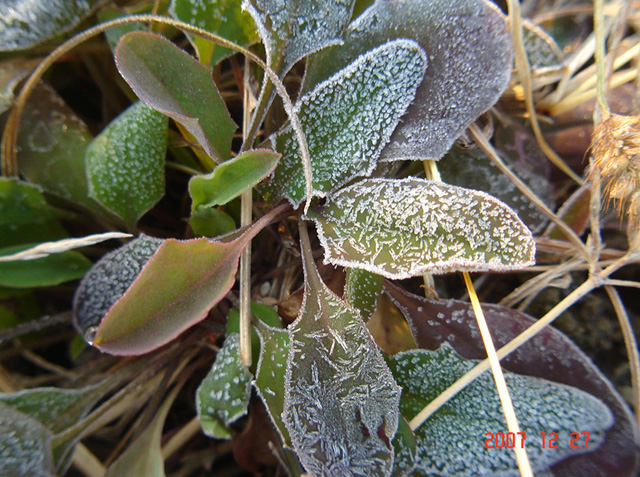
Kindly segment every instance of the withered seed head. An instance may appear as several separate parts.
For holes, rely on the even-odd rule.
[[[589,176],[593,174],[595,168],[599,169],[603,187],[604,202],[607,206],[613,198],[616,203],[616,208],[621,218],[627,217],[630,232],[635,234],[640,228],[640,192],[637,187],[640,182],[640,116],[625,116],[612,114],[609,118],[599,124],[594,131],[592,139],[592,145],[593,164],[589,171]]]

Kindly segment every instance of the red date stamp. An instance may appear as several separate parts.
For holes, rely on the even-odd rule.
[[[524,448],[524,444],[527,437],[526,432],[519,432],[515,433],[511,432],[485,432],[485,449],[502,448]],[[588,449],[589,432],[571,432],[569,438],[569,447],[575,449]],[[558,433],[554,432],[546,433],[542,431],[539,435],[541,442],[541,448],[557,449],[559,444],[558,439]]]

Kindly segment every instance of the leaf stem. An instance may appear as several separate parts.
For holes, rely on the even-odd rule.
[[[487,323],[474,287],[468,272],[463,272],[464,281],[467,288],[478,326],[488,358],[507,425],[508,431],[518,435],[520,428],[510,395]],[[522,477],[533,477],[533,475],[527,452],[523,441],[522,447],[515,446],[514,449],[516,460]]]

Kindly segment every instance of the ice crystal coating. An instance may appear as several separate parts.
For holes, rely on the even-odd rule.
[[[134,281],[151,257],[163,243],[162,239],[142,235],[127,244],[107,254],[89,270],[80,283],[76,291],[73,302],[73,323],[77,331],[84,336],[87,330],[92,327],[97,326],[110,309],[120,298]]]
[[[344,29],[351,17],[354,0],[243,0],[242,8],[248,10],[255,22],[260,36],[265,46],[268,63],[278,74],[284,74],[299,60],[312,53],[327,46],[339,43]]]
[[[426,273],[447,273],[453,271],[502,271],[523,268],[534,263],[535,245],[530,232],[513,211],[501,202],[487,194],[438,182],[415,178],[402,179],[379,179],[364,180],[337,192],[325,208],[310,211],[309,217],[316,222],[321,243],[325,251],[325,262],[337,265],[359,268],[393,279],[402,279]]]
[[[99,0],[48,0],[44,2],[40,0],[3,0],[0,4],[0,51],[8,51],[28,48],[50,39],[72,28],[88,15]]]
[[[287,331],[266,326],[261,326],[256,329],[260,338],[261,347],[256,375],[255,386],[264,403],[270,417],[286,446],[292,446],[289,435],[283,420],[282,414],[284,407],[284,395],[287,358],[289,351],[289,335]]]
[[[231,333],[226,338],[223,346],[219,352],[211,369],[199,387],[196,396],[196,405],[200,422],[204,433],[211,437],[219,439],[228,439],[233,437],[227,426],[246,414],[251,393],[251,384],[252,376],[240,359],[239,350],[239,333]]]
[[[427,420],[416,432],[418,455],[413,475],[464,476],[488,475],[507,477],[520,475],[512,449],[505,447],[485,448],[486,432],[507,434],[506,424],[493,379],[489,373],[484,373]],[[537,378],[507,373],[505,376],[522,432],[526,433],[525,444],[534,472],[542,472],[555,463],[571,455],[582,454],[601,445],[606,431],[613,423],[612,413],[600,400],[578,389]],[[443,344],[438,351],[417,350],[400,353],[391,358],[389,364],[403,390],[402,414],[411,418],[477,362],[459,357],[448,344]],[[557,450],[549,446],[548,435],[553,432],[557,433]],[[578,433],[577,448],[570,448],[572,433]],[[585,436],[579,432],[589,432],[588,446],[585,450]],[[547,435],[546,444],[542,444],[541,431]]]
[[[0,475],[7,476],[22,476],[45,477],[54,475],[51,447],[53,435],[37,421],[9,406],[0,403],[0,427],[3,431],[0,435]]]
[[[120,217],[132,228],[140,217],[158,202],[164,194],[164,166],[168,134],[168,118],[152,109],[141,101],[132,105],[119,116],[99,135],[89,145],[86,152],[86,165],[89,182],[89,195]]]
[[[352,23],[345,34],[344,45],[329,48],[310,59],[305,80],[307,90],[345,65],[364,52],[391,39],[408,38],[417,40],[429,56],[430,66],[412,104],[382,153],[381,160],[421,159],[439,159],[473,120],[492,106],[498,99],[508,84],[511,74],[513,51],[505,17],[490,0],[404,0],[378,0]]]
[[[397,428],[400,391],[392,377],[377,347],[367,330],[358,312],[345,304],[322,283],[316,270],[309,270],[307,265],[307,287],[302,308],[297,319],[289,328],[290,348],[287,369],[283,418],[298,456],[309,474],[321,476],[389,475],[393,462],[392,440]]]
[[[426,69],[427,61],[425,54],[417,43],[407,40],[397,40],[388,43],[361,56],[350,65],[319,85],[310,93],[301,98],[296,107],[307,141],[311,159],[314,196],[323,197],[330,191],[346,183],[355,177],[370,175],[377,163],[377,159],[414,95]],[[283,156],[266,191],[269,196],[286,197],[296,208],[305,198],[305,180],[297,140],[290,127],[272,139],[274,148]]]

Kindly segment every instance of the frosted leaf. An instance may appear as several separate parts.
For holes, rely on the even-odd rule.
[[[8,51],[29,48],[43,42],[51,39],[73,28],[89,15],[94,7],[99,4],[101,0],[48,0],[44,2],[40,0],[3,0],[0,4],[0,51]]]
[[[285,402],[283,418],[296,452],[307,472],[317,476],[389,475],[393,462],[393,451],[391,443],[397,427],[400,390],[393,379],[377,347],[368,332],[358,312],[347,305],[329,290],[322,282],[311,259],[305,257],[306,287],[302,308],[295,322],[288,328],[290,341],[285,388]]]
[[[229,40],[240,46],[248,46],[258,40],[258,35],[253,21],[249,13],[241,11],[241,3],[237,0],[172,0],[169,12],[173,17]],[[203,64],[212,66],[233,53],[233,51],[215,44],[212,42],[193,35],[187,34],[189,40],[197,52],[200,60]]]
[[[191,56],[163,37],[151,33],[141,32],[132,32],[123,36],[116,50],[115,56],[118,70],[140,99],[156,110],[167,115],[179,123],[193,135],[207,155],[219,162],[229,159],[233,135],[237,127],[232,119],[208,69]]]
[[[421,159],[440,159],[474,119],[492,106],[498,99],[506,87],[511,76],[513,56],[510,36],[505,17],[490,0],[430,0],[427,5],[423,0],[378,0],[352,23],[345,34],[344,45],[329,48],[312,57],[308,64],[304,90],[308,90],[364,52],[391,39],[408,38],[417,40],[429,56],[430,66],[416,94],[415,100],[409,108],[382,154],[381,160]]]
[[[264,326],[256,327],[260,340],[260,355],[257,367],[256,378],[254,383],[259,395],[263,401],[270,417],[282,439],[283,443],[288,446],[292,446],[287,428],[284,423],[282,415],[284,406],[285,379],[287,364],[287,358],[289,351],[289,334],[285,330]]]
[[[162,239],[142,235],[127,244],[103,256],[85,275],[76,290],[73,302],[73,325],[83,337],[89,328],[97,326],[110,309],[122,296],[139,274],[151,257],[163,243]]]
[[[316,222],[321,243],[325,251],[325,263],[364,269],[391,279],[402,279],[427,273],[446,273],[454,271],[503,271],[523,268],[534,263],[535,245],[530,232],[513,211],[501,202],[485,193],[418,178],[398,179],[371,179],[362,181],[338,191],[326,206],[310,210],[308,217]]]
[[[576,476],[585,475],[637,475],[637,464],[640,460],[640,439],[636,422],[626,402],[587,356],[567,337],[552,326],[548,326],[500,362],[504,368],[515,373],[543,378],[580,389],[602,400],[614,414],[615,424],[607,433],[606,440],[600,448],[588,454],[566,459],[552,467],[556,475]],[[451,344],[457,353],[468,359],[481,359],[486,357],[486,351],[482,342],[471,303],[453,300],[431,300],[415,295],[387,282],[386,291],[408,322],[419,347],[434,350],[439,348],[443,342]],[[493,304],[483,304],[482,307],[496,347],[502,347],[536,322],[535,318],[516,310]]]
[[[444,182],[454,185],[483,191],[501,200],[513,209],[534,234],[540,232],[548,222],[548,218],[514,184],[480,149],[469,149],[455,146],[438,162],[438,168]],[[550,179],[549,161],[540,149],[534,137],[525,129],[499,129],[494,139],[498,151],[502,159],[510,168],[550,209],[554,209],[553,191]]]
[[[256,23],[259,34],[265,46],[268,64],[279,74],[284,74],[298,61],[309,54],[333,44],[339,43],[344,29],[351,17],[354,0],[243,0],[242,7],[250,13]]]
[[[491,373],[485,373],[453,398],[416,430],[418,454],[414,475],[455,475],[460,477],[481,475],[504,476],[520,476],[512,448],[485,448],[485,432],[507,433],[506,423]],[[506,372],[505,377],[522,432],[526,433],[525,445],[534,472],[542,472],[555,463],[571,455],[581,454],[597,448],[604,440],[605,432],[613,423],[611,412],[600,400],[580,390],[541,379]],[[459,357],[448,344],[443,344],[438,351],[417,350],[401,353],[389,359],[389,365],[403,390],[401,409],[403,416],[412,417],[476,363]],[[580,439],[578,448],[570,448],[571,432],[590,432],[586,451],[584,436]],[[550,448],[548,440],[543,446],[541,432],[548,434],[554,432],[558,434],[557,449]]]
[[[104,206],[123,220],[131,230],[140,217],[156,204],[164,194],[164,167],[168,135],[168,118],[141,102],[137,102],[127,109],[102,131],[89,145],[86,152],[86,164],[90,195]]]
[[[366,320],[372,315],[377,306],[378,300],[383,288],[383,278],[379,275],[360,269],[352,268],[347,270],[344,298],[347,303],[358,310],[363,318]]]
[[[223,346],[220,350],[211,369],[198,388],[196,396],[196,405],[198,413],[198,418],[205,434],[211,437],[219,439],[230,439],[233,435],[227,427],[246,414],[251,393],[251,382],[253,377],[241,360],[239,353],[239,333],[230,333],[226,338]]]
[[[0,446],[0,475],[7,476],[22,476],[45,477],[54,475],[52,453],[51,449],[53,437],[51,433],[36,420],[4,404],[0,403]]]
[[[413,99],[417,87],[423,77],[427,62],[423,51],[417,43],[406,40],[397,40],[386,44],[361,56],[354,62],[301,98],[296,107],[309,148],[313,178],[313,194],[322,198],[329,192],[356,177],[369,175],[376,166],[378,157],[404,112]],[[272,139],[274,147],[283,156],[266,191],[267,196],[286,197],[296,208],[305,198],[305,180],[297,140],[291,128],[287,128]]]
[[[417,453],[417,441],[414,433],[411,429],[409,423],[404,416],[400,415],[398,423],[398,430],[393,442],[395,453],[394,465],[392,472],[392,477],[410,476],[415,466]]]
[[[563,54],[553,38],[542,28],[528,21],[523,21],[523,37],[524,45],[530,65],[534,70],[545,68],[561,68],[563,61]]]

